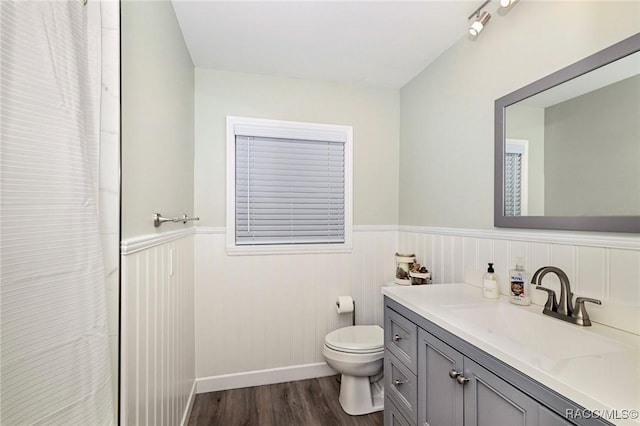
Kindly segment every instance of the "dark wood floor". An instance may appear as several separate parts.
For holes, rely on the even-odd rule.
[[[217,425],[222,426],[332,426],[336,425],[373,426],[383,425],[383,411],[361,416],[348,416],[342,409],[338,401],[339,387],[335,376],[263,386],[197,394],[189,421],[189,426]]]

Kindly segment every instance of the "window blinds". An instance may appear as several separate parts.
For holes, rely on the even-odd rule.
[[[522,167],[522,155],[519,153],[505,153],[505,216],[521,216],[521,211],[522,185],[521,181]]]
[[[235,210],[236,245],[299,244],[344,243],[345,239],[345,151],[344,142],[279,138],[262,136],[235,135],[235,165],[236,169]]]

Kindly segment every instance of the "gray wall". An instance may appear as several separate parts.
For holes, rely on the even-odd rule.
[[[400,99],[401,134],[400,147],[400,224],[405,225],[471,228],[493,228],[494,122],[494,100],[521,87],[640,31],[640,2],[530,2],[520,1],[506,14],[495,13],[487,27],[475,41],[464,37],[402,89]]]
[[[226,185],[226,115],[235,116],[346,125],[353,125],[353,225],[385,225],[398,223],[398,212],[399,92],[395,90],[370,88],[326,82],[204,69],[196,68],[195,118],[196,153],[195,166],[195,208],[201,219],[200,226],[225,226],[226,205],[225,201]]]
[[[545,214],[552,215],[640,215],[640,76],[635,76],[545,109]]]
[[[155,211],[167,216],[176,216],[185,213],[193,215],[194,103],[194,68],[171,5],[170,1],[123,1],[121,6],[122,80],[122,238],[167,231],[184,226],[171,224],[158,228],[153,227],[152,216]]]

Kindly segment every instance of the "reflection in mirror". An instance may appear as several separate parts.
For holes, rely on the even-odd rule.
[[[640,215],[640,52],[506,107],[506,120],[505,177],[505,214],[509,216],[531,215],[572,216]],[[514,149],[513,140],[528,142],[528,156]],[[528,205],[528,209],[519,207]]]
[[[529,214],[529,190],[533,184],[529,182],[530,173],[528,168],[529,164],[529,141],[509,138],[507,138],[505,148],[505,215],[510,216],[525,216]],[[537,197],[530,197],[535,199]]]
[[[640,33],[496,100],[495,107],[496,166],[495,185],[495,225],[501,227],[627,232],[640,232]]]

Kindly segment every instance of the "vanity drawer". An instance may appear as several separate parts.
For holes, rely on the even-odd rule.
[[[386,349],[384,361],[385,393],[400,411],[411,423],[415,424],[417,420],[417,389],[416,376],[406,367],[404,363],[397,358],[390,352]]]
[[[384,328],[385,340],[385,347],[408,367],[412,373],[417,374],[417,326],[407,319],[394,311],[389,310],[385,316],[385,324]]]
[[[384,412],[384,426],[412,426],[412,424],[405,418],[403,413],[396,406],[392,399],[387,396],[385,399]]]

